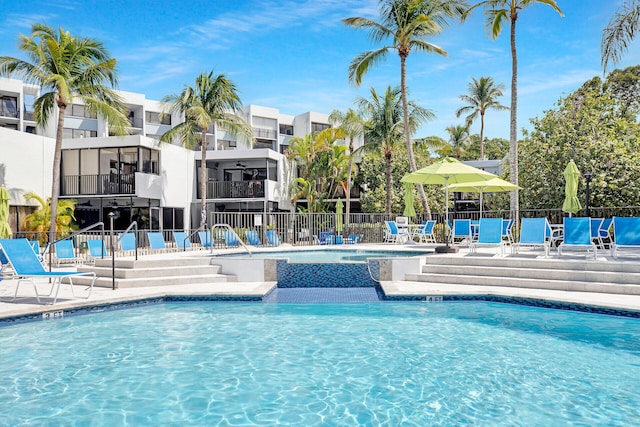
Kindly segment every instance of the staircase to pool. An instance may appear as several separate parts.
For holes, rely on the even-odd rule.
[[[451,256],[426,256],[419,274],[405,274],[405,280],[429,283],[480,286],[496,286],[600,293],[640,295],[640,263],[627,261],[599,260],[591,261],[551,258],[544,259],[515,257]]]

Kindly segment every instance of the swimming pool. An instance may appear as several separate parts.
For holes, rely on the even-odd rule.
[[[424,256],[433,253],[433,251],[411,251],[389,250],[338,249],[308,250],[288,251],[252,252],[251,257],[262,259],[287,259],[293,263],[300,263],[307,262],[312,263],[335,262],[363,262],[370,258],[384,258]],[[219,255],[222,257],[249,257],[248,253],[239,253],[235,254],[231,254]]]
[[[189,302],[161,304],[1,327],[0,341],[0,425],[36,424],[83,425],[333,425],[571,425],[635,425],[640,416],[640,320],[484,302],[342,304],[265,304]]]

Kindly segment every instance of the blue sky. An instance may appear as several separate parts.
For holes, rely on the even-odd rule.
[[[350,85],[347,78],[347,65],[358,53],[380,47],[370,42],[366,33],[343,25],[340,19],[355,16],[378,18],[378,0],[228,0],[180,2],[161,0],[149,1],[5,0],[0,3],[0,55],[22,57],[16,48],[18,34],[29,34],[32,21],[61,26],[76,35],[95,38],[103,42],[119,63],[121,90],[145,93],[149,99],[160,99],[165,95],[179,92],[185,84],[191,84],[200,72],[215,69],[215,73],[225,73],[238,85],[243,103],[274,107],[286,114],[299,114],[307,111],[330,112],[334,109],[347,110],[358,96],[367,97],[372,86],[381,93],[388,85],[400,84],[399,59],[395,53],[365,76],[359,89]],[[623,1],[619,0],[556,0],[566,16],[561,17],[550,7],[539,3],[522,11],[518,23],[519,95],[518,127],[530,128],[529,119],[541,115],[561,97],[573,91],[589,78],[603,73],[600,64],[600,40],[602,30]],[[445,126],[463,123],[454,112],[463,105],[458,97],[465,93],[472,77],[489,76],[506,87],[502,103],[509,106],[510,95],[511,63],[508,27],[496,41],[488,39],[484,30],[482,11],[478,10],[465,24],[453,23],[443,34],[432,40],[448,52],[448,57],[413,52],[408,59],[407,76],[411,99],[436,113],[437,118],[422,127],[414,137],[433,135],[446,136]],[[509,112],[491,112],[487,113],[485,136],[509,138]],[[618,67],[640,64],[640,53],[635,42]],[[479,132],[479,124],[474,124],[472,132]]]

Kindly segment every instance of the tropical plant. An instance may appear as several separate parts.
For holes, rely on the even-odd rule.
[[[344,113],[338,110],[333,110],[329,116],[329,123],[336,126],[344,132],[345,136],[348,140],[348,158],[347,173],[345,193],[346,202],[345,206],[346,222],[348,228],[351,208],[351,193],[354,158],[354,140],[364,134],[364,121],[355,110],[349,109]]]
[[[36,238],[43,245],[50,241],[53,241],[47,233],[50,229],[52,224],[50,203],[52,199],[45,200],[33,192],[29,192],[24,194],[25,202],[38,202],[38,206],[35,211],[28,215],[23,219],[22,226],[27,232],[28,238]],[[58,199],[57,213],[54,227],[57,238],[62,238],[66,236],[77,229],[77,225],[74,223],[75,219],[74,212],[77,201],[73,199]]]
[[[61,157],[64,121],[66,108],[75,102],[81,102],[89,112],[99,114],[107,121],[110,133],[114,135],[121,135],[126,133],[129,122],[124,112],[125,108],[117,94],[111,89],[117,85],[116,60],[111,57],[102,43],[90,38],[72,36],[69,32],[59,28],[57,32],[54,28],[43,24],[32,24],[30,36],[20,35],[18,48],[28,56],[28,61],[6,56],[0,57],[0,75],[12,76],[14,73],[20,75],[23,81],[41,86],[43,94],[34,101],[34,119],[41,126],[46,126],[56,107],[58,112],[56,138],[53,162],[51,204],[50,203],[52,221],[48,236],[51,241],[55,240],[59,191]]]
[[[442,157],[453,156],[459,160],[463,159],[466,150],[470,143],[470,138],[468,126],[458,125],[452,125],[445,128],[449,136],[448,145],[444,148],[436,152]]]
[[[640,0],[629,0],[624,3],[616,12],[603,31],[601,45],[602,67],[606,70],[609,62],[618,63],[622,56],[627,51],[628,46],[635,37],[640,21]]]
[[[196,77],[194,87],[186,85],[180,94],[166,95],[162,101],[168,103],[170,112],[179,114],[184,117],[184,121],[163,134],[160,138],[162,142],[171,142],[178,137],[186,148],[193,148],[199,145],[201,149],[200,183],[201,215],[201,228],[206,222],[207,180],[206,154],[207,150],[206,133],[213,126],[213,133],[216,126],[223,127],[231,134],[241,136],[252,142],[253,137],[250,125],[238,115],[242,106],[236,85],[223,74],[215,75],[213,70],[208,73],[204,72]]]
[[[348,72],[350,81],[357,86],[361,84],[363,76],[367,73],[372,66],[376,65],[385,59],[389,51],[395,50],[398,54],[400,59],[401,89],[404,122],[409,124],[409,104],[407,95],[406,72],[406,60],[412,50],[419,52],[435,53],[443,56],[447,55],[446,51],[440,47],[424,40],[440,34],[448,24],[450,19],[461,17],[467,7],[466,0],[381,0],[380,22],[366,18],[358,17],[346,18],[341,21],[347,25],[368,30],[372,41],[378,43],[384,40],[391,39],[391,43],[378,49],[361,53],[350,63]],[[411,137],[411,130],[407,125],[404,129],[404,134],[410,169],[413,172],[417,170]],[[429,204],[423,187],[419,185],[418,188],[424,211],[430,216]]]
[[[512,70],[510,116],[510,146],[509,159],[510,179],[512,183],[518,185],[518,149],[517,126],[517,113],[518,93],[517,88],[518,74],[516,40],[516,25],[520,11],[536,3],[544,4],[550,6],[562,16],[564,15],[554,0],[482,0],[466,12],[465,16],[478,7],[485,7],[486,27],[490,34],[491,38],[496,39],[501,33],[505,23],[510,22],[510,42],[512,62]],[[516,221],[519,215],[519,200],[517,191],[511,191],[510,209]]]
[[[468,104],[458,109],[456,113],[458,118],[463,114],[468,114],[466,118],[468,128],[479,115],[481,123],[479,143],[480,151],[480,159],[485,159],[483,139],[485,122],[485,114],[488,109],[503,110],[508,110],[509,108],[500,104],[496,98],[503,96],[504,84],[496,84],[491,77],[480,77],[480,79],[472,78],[472,82],[468,84],[468,94],[460,96],[461,100]]]

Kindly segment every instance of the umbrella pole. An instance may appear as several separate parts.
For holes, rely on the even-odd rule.
[[[457,247],[449,245],[449,236],[445,236],[446,243],[445,246],[439,246],[435,248],[435,253],[457,253],[459,249]],[[449,194],[448,189],[448,181],[449,177],[445,175],[445,230],[448,226],[449,220],[448,199]]]

